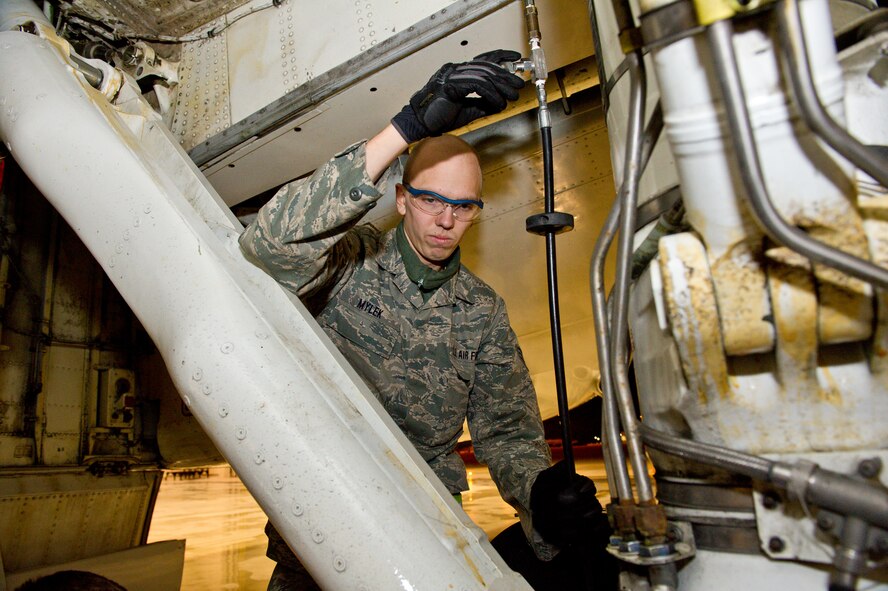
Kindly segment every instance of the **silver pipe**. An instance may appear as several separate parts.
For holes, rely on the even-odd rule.
[[[761,481],[770,481],[771,469],[775,462],[730,449],[675,436],[652,428],[642,423],[639,428],[641,434],[646,444],[651,447],[680,458],[700,462]]]
[[[837,269],[847,274],[872,283],[883,289],[888,288],[888,270],[855,256],[828,246],[811,238],[799,229],[786,223],[776,210],[767,193],[757,152],[732,43],[733,26],[728,19],[711,24],[707,30],[707,37],[719,75],[717,76],[723,97],[729,128],[733,139],[739,174],[742,178],[750,207],[757,221],[772,239],[812,260]]]
[[[613,478],[612,490],[620,500],[632,500],[631,484],[620,434],[620,422],[618,406],[615,397],[610,353],[609,322],[605,291],[604,272],[606,256],[617,230],[620,216],[620,200],[616,199],[596,242],[590,267],[590,281],[591,285],[593,314],[603,402],[602,406],[603,422],[607,427],[602,434],[605,460],[609,460],[608,478]]]
[[[780,0],[776,10],[780,42],[796,102],[809,128],[846,159],[872,177],[884,187],[888,188],[888,162],[866,146],[862,144],[835,122],[819,101],[808,58],[798,4],[797,0]]]
[[[621,419],[627,442],[639,503],[653,501],[652,485],[647,470],[647,464],[638,429],[629,383],[628,369],[625,359],[628,341],[628,304],[631,261],[637,209],[638,186],[641,173],[644,114],[646,90],[646,79],[643,58],[639,50],[628,54],[630,79],[630,97],[629,120],[627,131],[626,157],[620,194],[621,208],[621,217],[614,299],[615,307],[612,330],[613,338],[611,356]]]
[[[811,463],[809,470],[799,470],[799,464],[772,461],[761,457],[714,445],[675,436],[641,424],[639,430],[647,445],[676,457],[702,463],[746,476],[757,481],[769,483],[803,497],[805,501],[840,514],[855,517],[882,529],[888,528],[888,493],[881,487],[867,481],[823,469]],[[803,482],[798,482],[799,474],[804,474]]]

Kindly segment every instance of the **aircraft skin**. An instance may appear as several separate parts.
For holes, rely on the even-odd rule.
[[[230,462],[291,544],[305,544],[309,567],[326,588],[340,588],[347,576],[379,589],[397,579],[423,585],[466,578],[466,588],[528,588],[494,553],[380,414],[296,302],[237,263],[236,235],[279,185],[305,176],[327,157],[382,128],[439,65],[501,47],[529,53],[523,2],[330,2],[310,16],[293,1],[142,2],[65,1],[44,6],[16,0],[0,10],[0,47],[26,55],[35,36],[62,56],[72,82],[125,139],[95,168],[61,156],[51,140],[20,129],[26,109],[9,103],[25,82],[0,83],[4,143],[0,204],[4,248],[0,260],[0,551],[5,589],[41,574],[72,568],[100,573],[130,589],[178,589],[183,561],[184,541],[145,544],[163,470]],[[649,115],[662,93],[667,126],[640,181],[636,246],[681,192],[688,214],[626,296],[643,424],[670,434],[783,462],[810,461],[839,475],[856,474],[862,461],[886,456],[885,291],[821,270],[800,272],[749,218],[724,138],[701,122],[711,103],[697,98],[713,80],[686,65],[706,54],[699,37],[657,42],[644,60],[650,80],[645,112]],[[602,46],[596,60],[587,4],[556,0],[538,6],[554,142],[555,206],[575,216],[575,229],[556,238],[567,397],[573,408],[600,394],[601,369],[589,263],[626,173],[631,75],[622,75],[623,54],[610,3],[596,2]],[[780,520],[767,510],[770,488],[651,449],[664,515],[687,538],[659,562],[687,565],[652,583],[664,589],[803,587],[828,584],[823,553],[854,551],[864,556],[840,565],[834,584],[888,586],[880,542],[888,539],[883,522],[867,522],[862,542],[843,541],[841,528],[817,534],[808,508],[798,480],[778,496],[788,509]],[[462,262],[504,297],[546,419],[557,415],[543,238],[525,231],[525,219],[543,210],[543,168],[533,81],[505,113],[457,131],[478,149],[484,173],[484,214],[461,243]],[[784,213],[825,241],[885,267],[884,188],[846,163],[810,156],[815,139],[784,129],[787,138],[761,148],[770,188]],[[343,551],[350,534],[329,516],[343,510],[332,501],[290,496],[297,474],[347,490],[352,482],[319,470],[321,453],[338,440],[343,456],[367,453],[380,470],[360,477],[386,479],[397,494],[380,497],[369,516],[396,514],[400,498],[420,499],[404,518],[411,540],[383,531],[373,552]],[[875,47],[885,36],[875,32],[839,54],[816,53],[818,63],[834,62],[838,83],[820,88],[864,143],[883,146],[888,137],[883,88],[871,85]],[[277,405],[274,379],[236,376],[274,364],[260,334],[298,345],[286,350],[295,383],[327,383],[324,404],[358,409],[359,421],[333,416],[303,424],[291,453],[272,449],[288,432],[275,418],[304,408]],[[717,499],[725,488],[737,488],[744,500],[728,515],[743,527],[733,552],[713,540],[725,535],[724,509],[695,522],[696,490]],[[816,20],[826,3],[804,0],[805,18],[823,39],[874,9],[834,2],[831,23]],[[109,190],[129,166],[126,153],[170,196],[171,209],[138,196],[144,181],[132,177],[133,193]],[[770,38],[739,26],[738,52],[766,56]],[[383,539],[397,552],[415,544],[417,571],[379,568],[390,561]],[[235,337],[223,338],[191,318],[227,311]],[[391,193],[366,218],[384,230],[398,222]],[[436,514],[469,548],[463,554],[439,542],[440,531],[423,516]],[[105,141],[105,131],[61,133],[81,153]],[[875,470],[864,492],[876,507],[885,497],[885,471]],[[766,29],[771,15],[740,12],[723,18]],[[801,180],[811,205],[793,210],[792,186]],[[606,255],[605,285],[615,284],[617,245]],[[626,537],[611,550],[626,562],[651,566],[625,548]],[[741,62],[764,77],[770,63]],[[47,149],[27,157],[23,139]],[[298,367],[314,364],[322,369],[303,378]],[[102,82],[94,92],[86,88],[97,71]],[[627,589],[649,584],[626,575]],[[25,105],[43,100],[45,83]],[[465,563],[477,564],[479,573],[466,575]],[[307,526],[304,507],[317,507]]]

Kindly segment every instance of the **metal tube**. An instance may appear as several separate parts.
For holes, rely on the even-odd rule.
[[[678,437],[641,424],[639,428],[646,444],[651,447],[680,458],[699,462],[735,473],[763,482],[771,483],[784,490],[800,488],[805,501],[840,514],[859,518],[877,527],[888,528],[888,493],[882,488],[869,482],[813,466],[809,475],[801,485],[793,480],[796,474],[795,465],[785,462],[777,462],[731,449]]]
[[[868,174],[884,187],[888,188],[888,162],[866,146],[860,143],[843,128],[835,122],[819,101],[807,55],[803,30],[797,0],[780,0],[776,9],[779,36],[796,102],[809,128],[839,153],[856,166]]]
[[[733,138],[738,170],[744,184],[746,197],[756,220],[772,239],[812,260],[835,268],[859,279],[873,283],[884,289],[888,287],[888,270],[862,259],[831,247],[811,238],[801,230],[786,223],[776,210],[767,193],[760,164],[732,43],[733,26],[729,20],[713,23],[707,30],[707,36],[716,66],[730,131]]]
[[[704,463],[708,465],[717,467],[761,481],[770,481],[774,462],[761,458],[726,448],[675,436],[652,428],[642,423],[639,428],[641,434],[646,444],[651,447],[680,458]]]
[[[624,432],[626,436],[639,502],[643,503],[653,500],[652,486],[647,470],[647,464],[638,430],[638,422],[635,415],[629,383],[628,371],[624,356],[627,347],[629,282],[635,227],[638,186],[641,173],[642,135],[646,89],[646,82],[643,58],[640,51],[635,51],[628,55],[631,76],[629,119],[623,181],[620,194],[621,206],[621,217],[617,272],[615,287],[615,310],[612,331],[614,336],[611,361],[616,380],[619,408]]]
[[[598,237],[593,253],[590,272],[592,303],[603,402],[602,407],[603,418],[606,428],[602,435],[606,453],[605,457],[610,459],[611,468],[607,476],[613,478],[616,495],[619,499],[632,500],[631,485],[620,435],[620,419],[614,391],[610,352],[609,322],[605,292],[604,273],[606,256],[617,230],[620,217],[620,200],[616,198],[603,228]]]

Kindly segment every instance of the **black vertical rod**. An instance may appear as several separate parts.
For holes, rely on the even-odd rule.
[[[548,293],[557,400],[561,422],[561,429],[564,460],[571,475],[576,473],[569,417],[569,407],[566,389],[566,381],[564,367],[557,278],[555,231],[547,231],[546,236],[546,249],[548,280]],[[555,209],[554,198],[553,157],[551,127],[541,127],[544,171],[544,205],[546,213],[553,213]]]

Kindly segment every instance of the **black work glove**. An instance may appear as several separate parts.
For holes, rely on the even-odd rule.
[[[566,464],[562,461],[539,474],[531,489],[531,506],[533,525],[545,541],[561,548],[580,545],[587,546],[604,547],[608,542],[611,530],[602,507],[596,496],[596,488],[593,480],[581,475],[571,475]]]
[[[448,63],[441,67],[429,80],[426,85],[412,96],[409,103],[391,121],[403,138],[409,143],[457,129],[480,117],[497,113],[505,108],[508,100],[518,99],[518,90],[524,86],[524,79],[497,65],[503,62],[519,60],[521,56],[518,52],[507,50],[496,50],[479,55],[471,61],[458,64]],[[478,97],[469,97],[474,92]]]

